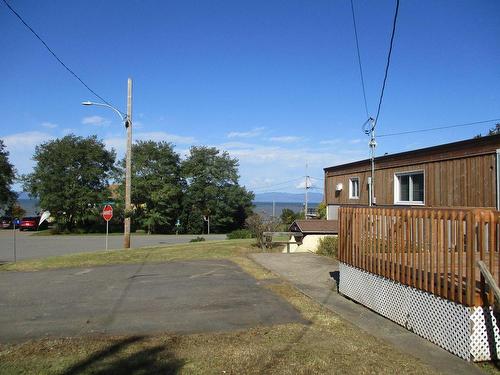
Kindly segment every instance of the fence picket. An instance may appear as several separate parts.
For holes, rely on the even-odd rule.
[[[339,243],[338,256],[340,261],[392,280],[420,289],[462,304],[472,306],[479,302],[478,295],[492,303],[494,297],[477,270],[476,260],[480,259],[487,263],[494,278],[500,281],[500,263],[498,257],[500,212],[487,209],[398,208],[360,207],[340,207],[339,212]]]

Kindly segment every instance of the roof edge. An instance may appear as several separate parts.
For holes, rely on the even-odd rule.
[[[376,157],[374,162],[379,163],[386,161],[389,161],[393,159],[410,158],[419,154],[423,154],[436,153],[440,151],[460,150],[466,147],[474,146],[476,147],[492,145],[498,142],[498,146],[500,149],[500,134],[497,135],[485,136],[479,138],[475,138],[439,145],[392,154]],[[370,158],[338,165],[323,168],[325,173],[339,169],[351,168],[365,164],[370,162]],[[464,156],[467,151],[464,149]]]

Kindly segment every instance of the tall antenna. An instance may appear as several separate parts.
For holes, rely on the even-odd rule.
[[[305,185],[305,218],[307,221],[308,215],[308,193],[309,185],[308,181],[309,177],[307,174],[307,170],[308,166],[306,162],[306,168]]]
[[[375,149],[377,145],[375,138],[375,131],[376,121],[372,117],[368,117],[370,118],[363,124],[363,130],[365,134],[370,136],[370,140],[368,144],[370,149],[371,167],[371,176],[369,179],[369,206],[375,205],[376,201],[374,185],[375,163],[374,158],[375,160]]]

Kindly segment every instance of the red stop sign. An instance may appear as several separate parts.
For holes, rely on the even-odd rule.
[[[110,221],[113,216],[113,209],[111,205],[105,205],[102,212],[102,216],[106,221]]]

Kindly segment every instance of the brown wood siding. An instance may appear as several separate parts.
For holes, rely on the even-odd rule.
[[[500,149],[500,133],[499,135],[489,136],[451,143],[432,147],[388,155],[381,156],[376,158],[376,165],[381,169],[412,165],[467,158],[495,153],[497,149]],[[361,172],[369,170],[370,166],[369,160],[362,160],[356,162],[325,168],[325,172],[330,176]]]
[[[376,169],[375,176],[375,192],[377,205],[394,205],[394,177],[396,173],[415,171],[424,171],[425,207],[481,207],[496,208],[496,188],[495,153],[458,159],[439,161],[390,168]],[[325,172],[326,203],[331,204],[347,205],[345,204],[368,205],[368,178],[371,172],[367,170],[354,173],[332,176]],[[360,199],[349,199],[349,180],[353,177],[358,177],[360,181]],[[337,193],[335,191],[335,186],[339,183],[343,183],[343,190]]]

